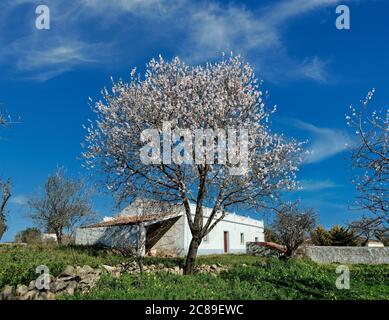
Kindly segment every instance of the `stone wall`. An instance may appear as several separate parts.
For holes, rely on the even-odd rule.
[[[103,273],[108,274],[115,278],[120,278],[124,273],[133,274],[140,274],[139,265],[134,261],[126,263],[124,262],[116,266],[102,265],[95,269],[87,265],[74,267],[70,265],[66,266],[63,272],[57,277],[49,276],[48,279],[47,287],[38,289],[37,284],[41,283],[35,280],[31,280],[29,284],[20,284],[16,286],[10,285],[6,285],[0,292],[0,300],[56,300],[59,294],[62,295],[72,296],[76,293],[87,294],[96,285]],[[169,273],[179,275],[183,275],[183,269],[177,265],[173,267],[164,265],[163,263],[143,265],[143,271],[148,274],[165,273]],[[195,272],[216,275],[229,270],[229,266],[218,264],[208,265],[204,264],[195,266]],[[246,266],[244,263],[242,266]]]
[[[329,263],[352,264],[389,264],[389,247],[341,247],[319,246],[309,246],[304,249],[305,255],[312,259],[314,262],[321,263]]]
[[[259,256],[266,256],[279,257],[281,253],[273,248],[264,246],[256,242],[247,242],[246,245],[246,253],[249,254]]]

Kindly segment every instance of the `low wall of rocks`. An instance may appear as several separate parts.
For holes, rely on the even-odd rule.
[[[320,263],[329,263],[352,264],[389,264],[389,247],[343,247],[321,246],[309,246],[303,249],[306,256],[307,256],[315,262]]]
[[[246,253],[252,255],[260,256],[275,257],[279,257],[281,253],[280,251],[275,249],[274,247],[261,245],[259,243],[255,242],[247,242],[246,245]]]
[[[39,290],[36,285],[36,280],[32,280],[29,285],[21,284],[16,286],[6,285],[2,290],[0,287],[0,300],[56,300],[59,295],[73,295],[77,292],[84,294],[89,292],[96,284],[100,278],[102,273],[107,273],[116,279],[126,273],[131,274],[137,274],[141,271],[135,261],[128,263],[122,263],[116,266],[102,265],[98,268],[93,268],[87,265],[82,267],[78,266],[74,267],[70,265],[66,266],[63,272],[56,277],[49,275],[49,288]],[[180,266],[168,267],[161,263],[159,264],[144,265],[143,270],[146,273],[170,273],[178,275],[183,275],[183,270]],[[203,264],[195,267],[195,272],[215,275],[228,270],[228,267],[220,264],[207,265]]]

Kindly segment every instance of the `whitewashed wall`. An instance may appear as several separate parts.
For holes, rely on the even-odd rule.
[[[264,230],[263,221],[237,215],[233,214],[227,214],[225,218],[217,224],[215,228],[211,231],[206,240],[201,243],[198,253],[200,255],[224,253],[224,232],[227,231],[229,240],[228,249],[229,253],[246,253],[246,243],[256,241],[264,241]],[[119,246],[134,245],[136,242],[136,231],[135,227],[127,226],[117,226],[115,227],[91,228],[78,229],[76,233],[76,244],[85,245],[92,245],[99,244],[107,246]],[[190,229],[184,212],[181,212],[182,216],[166,233],[154,246],[152,250],[156,252],[170,251],[179,255],[184,255],[187,253],[192,237]],[[136,212],[135,207],[129,207],[122,211],[121,215],[130,215]],[[204,224],[211,211],[211,209],[205,207],[204,212],[205,217]],[[191,211],[194,216],[195,206],[191,204]],[[244,233],[244,242],[241,244],[241,233]]]
[[[246,253],[246,243],[255,241],[256,237],[258,241],[264,241],[263,222],[261,221],[235,215],[229,214],[226,218],[217,224],[215,228],[211,231],[206,240],[201,243],[198,253],[200,255],[224,253],[224,230],[229,232],[229,253]],[[175,224],[157,243],[153,248],[153,249],[161,252],[170,251],[182,256],[186,254],[192,238],[191,232],[185,215],[183,215]],[[240,234],[244,233],[244,242],[241,244]]]
[[[227,214],[225,218],[216,225],[214,229],[210,232],[206,241],[203,240],[199,248],[198,253],[199,255],[214,254],[219,254],[224,253],[224,231],[227,231],[229,235],[229,244],[228,253],[246,253],[246,242],[253,242],[257,236],[257,241],[264,241],[264,229],[263,221],[237,215],[233,214]],[[187,252],[192,237],[189,226],[185,217],[184,246],[184,251]],[[207,208],[204,213],[207,218],[210,214],[211,210]],[[240,234],[244,233],[244,242],[241,244]],[[195,207],[191,206],[192,213],[195,213]]]

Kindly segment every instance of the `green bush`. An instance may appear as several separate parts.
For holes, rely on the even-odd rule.
[[[356,246],[357,244],[356,237],[353,231],[343,227],[335,225],[331,229],[327,231],[323,227],[319,226],[311,233],[311,238],[314,245],[321,246]]]
[[[312,232],[311,237],[312,241],[314,245],[319,246],[329,246],[331,245],[331,241],[330,237],[329,232],[322,227],[323,226],[319,226]]]
[[[353,231],[339,226],[334,226],[329,232],[329,236],[331,241],[331,245],[334,246],[356,246],[356,237]]]
[[[15,242],[21,242],[30,244],[34,244],[38,243],[42,241],[42,234],[40,230],[36,228],[28,228],[24,230],[17,233],[15,237]]]

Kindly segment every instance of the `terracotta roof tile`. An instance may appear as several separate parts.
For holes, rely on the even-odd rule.
[[[135,224],[141,222],[146,222],[156,220],[163,218],[176,217],[177,215],[168,214],[164,215],[158,214],[148,214],[150,215],[146,215],[138,216],[140,215],[121,216],[111,219],[113,220],[106,221],[91,225],[85,226],[80,227],[83,228],[92,228],[107,227],[125,225],[130,225]]]

